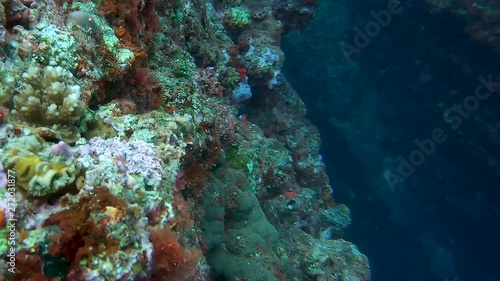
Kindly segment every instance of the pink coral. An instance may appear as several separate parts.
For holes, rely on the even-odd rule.
[[[50,149],[52,153],[53,153],[70,157],[74,155],[74,151],[72,149],[68,144],[63,141],[60,141],[59,143],[52,145]]]

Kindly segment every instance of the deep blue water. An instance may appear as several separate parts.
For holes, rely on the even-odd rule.
[[[320,128],[323,142],[322,151],[335,192],[335,199],[350,206],[354,222],[346,234],[346,239],[354,242],[369,257],[374,280],[458,280],[499,280],[500,272],[497,266],[500,262],[497,251],[500,247],[499,228],[500,222],[498,183],[500,176],[496,161],[499,157],[500,139],[496,138],[500,119],[497,114],[500,102],[496,91],[467,116],[456,131],[447,121],[445,112],[455,104],[459,104],[472,94],[479,83],[477,76],[499,75],[498,54],[481,44],[472,40],[463,30],[463,23],[448,14],[431,14],[426,7],[407,2],[402,13],[393,17],[388,25],[349,63],[343,58],[339,45],[341,41],[352,42],[356,26],[362,26],[371,20],[370,11],[378,11],[385,6],[382,1],[372,4],[353,2],[321,3],[315,21],[304,31],[290,34],[282,44],[286,54],[285,74],[306,104],[309,118]],[[435,128],[443,130],[447,137],[411,176],[391,190],[383,181],[383,173],[398,165],[397,156],[407,157],[416,147],[414,141],[429,138]]]

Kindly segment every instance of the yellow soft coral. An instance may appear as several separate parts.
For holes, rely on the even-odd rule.
[[[5,147],[0,150],[0,160],[5,163],[6,167],[14,170],[17,176],[17,184],[30,195],[38,197],[50,195],[74,183],[78,172],[71,158],[60,155],[54,155],[50,150],[50,144],[38,137],[34,136],[26,136],[9,141]]]
[[[47,163],[46,162],[38,165],[37,168],[37,176],[33,177],[30,182],[30,186],[28,192],[33,196],[44,196],[53,193],[57,192],[58,190],[71,184],[75,181],[75,170],[74,166],[69,166],[66,164],[61,162],[53,164]]]
[[[35,176],[36,172],[36,166],[42,161],[37,155],[31,155],[26,157],[18,157],[18,160],[14,164],[13,170],[16,174],[17,178],[17,184],[22,188],[27,191],[29,190],[29,183],[31,179]]]

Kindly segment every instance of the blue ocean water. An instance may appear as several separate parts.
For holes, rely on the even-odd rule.
[[[499,147],[498,83],[500,79],[499,56],[493,45],[496,36],[486,31],[495,25],[475,25],[471,32],[470,22],[448,7],[444,8],[409,0],[399,3],[400,12],[387,14],[391,1],[337,1],[320,3],[315,20],[305,30],[288,35],[282,44],[286,54],[285,73],[306,104],[309,118],[319,127],[323,141],[322,154],[329,170],[336,199],[351,206],[353,223],[346,236],[359,246],[370,259],[373,280],[498,280],[500,271],[497,266],[500,260],[497,251],[500,245],[498,225],[500,221],[498,184],[500,177],[498,165]],[[478,35],[482,29],[484,38]]]

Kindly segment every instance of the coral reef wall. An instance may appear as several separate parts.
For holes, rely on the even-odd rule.
[[[319,131],[306,119],[304,105],[281,71],[285,58],[280,46],[282,34],[307,26],[315,13],[316,1],[137,0],[62,1],[57,0],[2,0],[0,11],[0,229],[1,279],[32,280],[335,280],[369,281],[371,275],[367,258],[351,243],[343,239],[344,230],[351,222],[349,207],[333,201],[332,190],[320,152]]]

